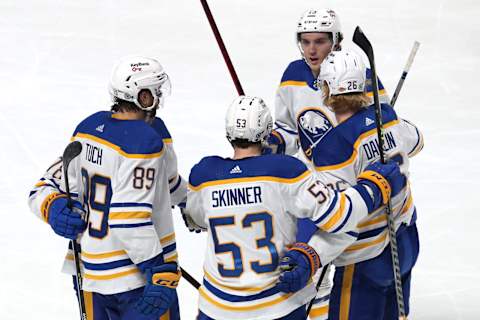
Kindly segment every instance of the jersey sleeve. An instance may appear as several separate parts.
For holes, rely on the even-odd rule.
[[[187,183],[178,172],[177,157],[173,147],[172,138],[168,139],[164,139],[165,151],[165,159],[168,181],[170,194],[171,204],[174,205],[178,205],[184,202],[186,198],[187,194]]]
[[[286,145],[285,153],[291,155],[296,154],[298,150],[297,135],[296,122],[295,117],[292,113],[292,99],[290,91],[288,86],[280,86],[277,91],[275,98],[275,131],[280,134]]]
[[[342,252],[356,241],[358,233],[354,231],[349,231],[345,233],[334,233],[336,234],[327,233],[321,230],[317,230],[312,236],[308,242],[309,245],[315,249],[320,258],[322,265],[324,266],[337,258]]]
[[[47,223],[48,211],[48,206],[52,199],[64,193],[63,192],[60,186],[62,177],[62,158],[57,158],[46,171],[44,174],[34,186],[29,195],[28,203],[31,211],[38,217]]]
[[[400,118],[400,124],[402,132],[402,141],[404,142],[405,146],[408,151],[408,157],[412,157],[419,153],[424,147],[424,142],[423,135],[420,131],[415,125],[408,121]]]
[[[192,169],[189,178],[188,192],[187,195],[186,211],[197,225],[204,228],[207,228],[207,224],[205,220],[205,211],[203,206],[202,191],[201,189],[196,188],[196,184],[194,182],[197,174],[198,166],[199,165],[195,165]]]
[[[156,156],[141,158],[129,158],[123,157],[119,158],[118,174],[112,181],[112,194],[108,222],[110,232],[121,245],[135,264],[139,265],[162,254],[162,244],[153,224],[154,216],[161,214],[156,206],[156,198],[163,193],[159,188],[162,178],[165,185],[165,165],[160,154]],[[140,170],[145,174],[139,175]],[[171,214],[166,215],[171,219]],[[164,217],[158,217],[160,221]]]
[[[377,78],[378,80],[379,99],[380,103],[383,103],[390,104],[390,98],[383,84],[380,79],[381,78]],[[366,72],[366,89],[367,95],[373,99],[373,90],[372,77],[372,73],[371,69],[368,68]]]
[[[287,195],[289,199],[285,199],[285,204],[289,212],[298,218],[308,218],[314,222],[317,227],[325,232],[332,233],[343,233],[356,230],[357,223],[368,215],[368,209],[366,204],[361,195],[352,187],[340,192],[332,189],[315,179],[307,170],[297,182],[285,185]]]

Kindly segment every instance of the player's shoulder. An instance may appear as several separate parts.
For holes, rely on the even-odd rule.
[[[76,128],[73,135],[77,139],[81,139],[92,140],[111,148],[126,156],[144,154],[144,155],[153,154],[158,155],[163,149],[163,144],[162,137],[148,124],[144,121],[140,120],[121,120],[116,118],[115,115],[108,111],[100,111],[89,116],[82,121]]]
[[[165,143],[166,142],[171,142],[172,137],[165,123],[162,118],[156,117],[155,117],[151,125],[154,130],[161,136]]]
[[[375,111],[375,106],[372,105],[359,111],[345,121],[336,126],[333,130],[329,131],[315,148],[314,161],[315,166],[325,170],[339,168],[350,163],[353,158],[359,143],[366,137],[376,134]],[[383,124],[387,127],[398,124],[398,119],[396,114],[392,107],[387,104],[381,104]]]
[[[291,62],[287,67],[282,76],[280,87],[291,85],[296,86],[307,86],[311,81],[313,77],[312,73],[309,67],[303,59],[299,59]]]
[[[196,187],[206,182],[219,181],[236,181],[245,178],[251,181],[259,180],[280,181],[288,181],[295,180],[309,172],[304,163],[298,159],[287,155],[274,155],[264,155],[251,157],[238,160],[216,156],[205,157],[197,164],[191,170],[189,181],[191,186]]]

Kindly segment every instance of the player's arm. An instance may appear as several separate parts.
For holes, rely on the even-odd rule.
[[[61,158],[57,158],[49,167],[42,177],[38,181],[30,192],[28,202],[30,208],[33,213],[44,221],[48,223],[48,206],[54,197],[63,196],[63,193],[60,188],[62,173],[62,162]]]
[[[405,179],[396,163],[392,162],[385,165],[377,163],[368,166],[358,177],[356,185],[343,191],[333,190],[314,178],[311,174],[307,174],[301,179],[294,183],[286,184],[288,199],[285,204],[290,212],[300,218],[309,218],[322,230],[329,233],[343,233],[356,230],[357,224],[370,213],[386,203],[390,197],[396,195],[406,183]]]
[[[292,99],[289,87],[285,86],[280,86],[277,91],[275,98],[275,124],[274,129],[268,139],[268,143],[271,147],[274,153],[283,153],[293,155],[297,153],[298,149],[296,125],[295,117],[292,113]]]
[[[83,211],[82,205],[76,200],[78,196],[74,187],[71,191],[73,202],[73,208],[67,208],[67,199],[62,186],[62,158],[57,158],[46,171],[42,178],[38,181],[30,192],[28,201],[31,211],[38,217],[50,225],[55,233],[63,237],[70,239],[74,239],[87,227],[82,217]]]
[[[177,157],[173,145],[171,138],[169,139],[164,139],[165,151],[165,161],[166,165],[169,188],[171,203],[173,205],[177,205],[182,206],[185,201],[187,192],[187,183],[178,172]]]
[[[199,232],[207,230],[207,224],[205,221],[205,214],[203,205],[202,192],[200,187],[199,176],[203,171],[199,168],[199,163],[192,168],[189,177],[189,181],[186,206],[182,211],[182,215],[185,223],[190,232],[191,231]]]
[[[390,104],[390,98],[383,84],[380,79],[379,77],[378,79],[379,100],[381,104],[382,103]],[[372,74],[371,69],[368,68],[366,72],[366,76],[367,80],[366,85],[366,89],[367,95],[373,99],[373,93]]]
[[[423,135],[419,129],[415,125],[408,121],[403,119],[399,119],[400,121],[400,126],[402,133],[401,137],[402,141],[405,146],[406,152],[408,152],[408,157],[412,157],[419,153],[423,149],[424,145],[424,140]]]

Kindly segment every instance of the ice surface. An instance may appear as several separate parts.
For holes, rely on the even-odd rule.
[[[172,94],[161,113],[172,133],[179,158],[180,171],[187,177],[190,167],[206,154],[229,155],[230,149],[224,137],[224,111],[236,93],[199,1],[189,0],[136,1],[2,0],[0,4],[0,83],[1,101],[0,124],[0,162],[3,168],[0,186],[0,214],[3,226],[0,236],[0,319],[77,319],[78,315],[70,278],[59,271],[67,241],[53,235],[50,228],[32,215],[27,206],[28,191],[52,161],[61,154],[76,124],[88,114],[109,108],[107,83],[113,61],[127,54],[155,55],[163,64],[173,80]],[[416,123],[425,133],[425,150],[412,160],[411,175],[421,240],[421,254],[413,275],[411,319],[479,319],[480,260],[476,235],[480,226],[478,194],[480,173],[478,162],[480,142],[480,93],[478,77],[480,70],[480,3],[472,0],[442,1],[283,1],[211,0],[210,4],[245,90],[249,94],[262,96],[273,108],[273,97],[282,73],[288,62],[299,57],[293,33],[299,15],[308,7],[331,6],[341,15],[347,47],[356,25],[360,25],[374,46],[378,71],[388,90],[393,92],[414,40],[421,41],[421,47],[396,106],[400,115]],[[182,265],[197,278],[201,279],[204,237],[186,232],[179,214],[175,212],[177,243]],[[183,280],[179,290],[183,319],[195,319],[197,292]]]

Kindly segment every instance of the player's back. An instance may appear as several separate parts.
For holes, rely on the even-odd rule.
[[[339,190],[343,190],[352,185],[356,184],[357,177],[368,165],[380,159],[380,152],[375,123],[375,111],[373,105],[358,112],[328,133],[316,147],[313,156],[313,162],[318,175],[321,181],[329,182],[332,188]],[[398,162],[403,172],[408,176],[409,158],[419,152],[423,146],[423,138],[417,128],[405,120],[398,118],[394,110],[388,105],[382,104],[383,121],[385,130],[385,144],[384,148],[389,158]],[[344,251],[342,255],[335,261],[337,265],[344,265],[372,258],[379,254],[388,243],[386,226],[387,222],[385,208],[381,207],[358,224],[359,235],[356,242]],[[392,199],[392,207],[397,229],[402,223],[409,224],[415,222],[415,210],[409,185]]]
[[[98,112],[85,119],[77,126],[72,139],[80,141],[83,147],[82,153],[72,162],[69,172],[71,188],[74,193],[78,193],[79,200],[83,202],[89,213],[88,227],[81,237],[82,257],[85,273],[85,290],[109,294],[130,290],[144,285],[144,279],[136,265],[162,252],[153,224],[158,218],[160,212],[170,211],[169,193],[160,191],[169,189],[162,161],[164,149],[162,138],[146,122],[139,120],[120,120],[110,112]],[[135,230],[143,234],[144,242],[135,234]],[[145,250],[137,247],[143,243]],[[81,185],[75,185],[75,181],[81,182]]]
[[[191,201],[201,206],[195,210],[204,212],[203,221],[208,228],[208,245],[204,267],[205,277],[200,292],[200,305],[202,310],[209,310],[211,314],[230,319],[267,319],[276,318],[300,301],[306,301],[312,293],[312,286],[308,286],[293,295],[279,292],[275,286],[279,276],[278,263],[286,248],[287,244],[295,242],[296,228],[296,218],[285,211],[285,201],[293,201],[286,195],[284,185],[295,183],[310,174],[302,162],[290,156],[276,155],[266,155],[235,160],[218,157],[206,157],[193,168],[190,177],[190,189],[194,191],[194,198],[189,197],[187,204]],[[261,311],[268,305],[268,315]]]

